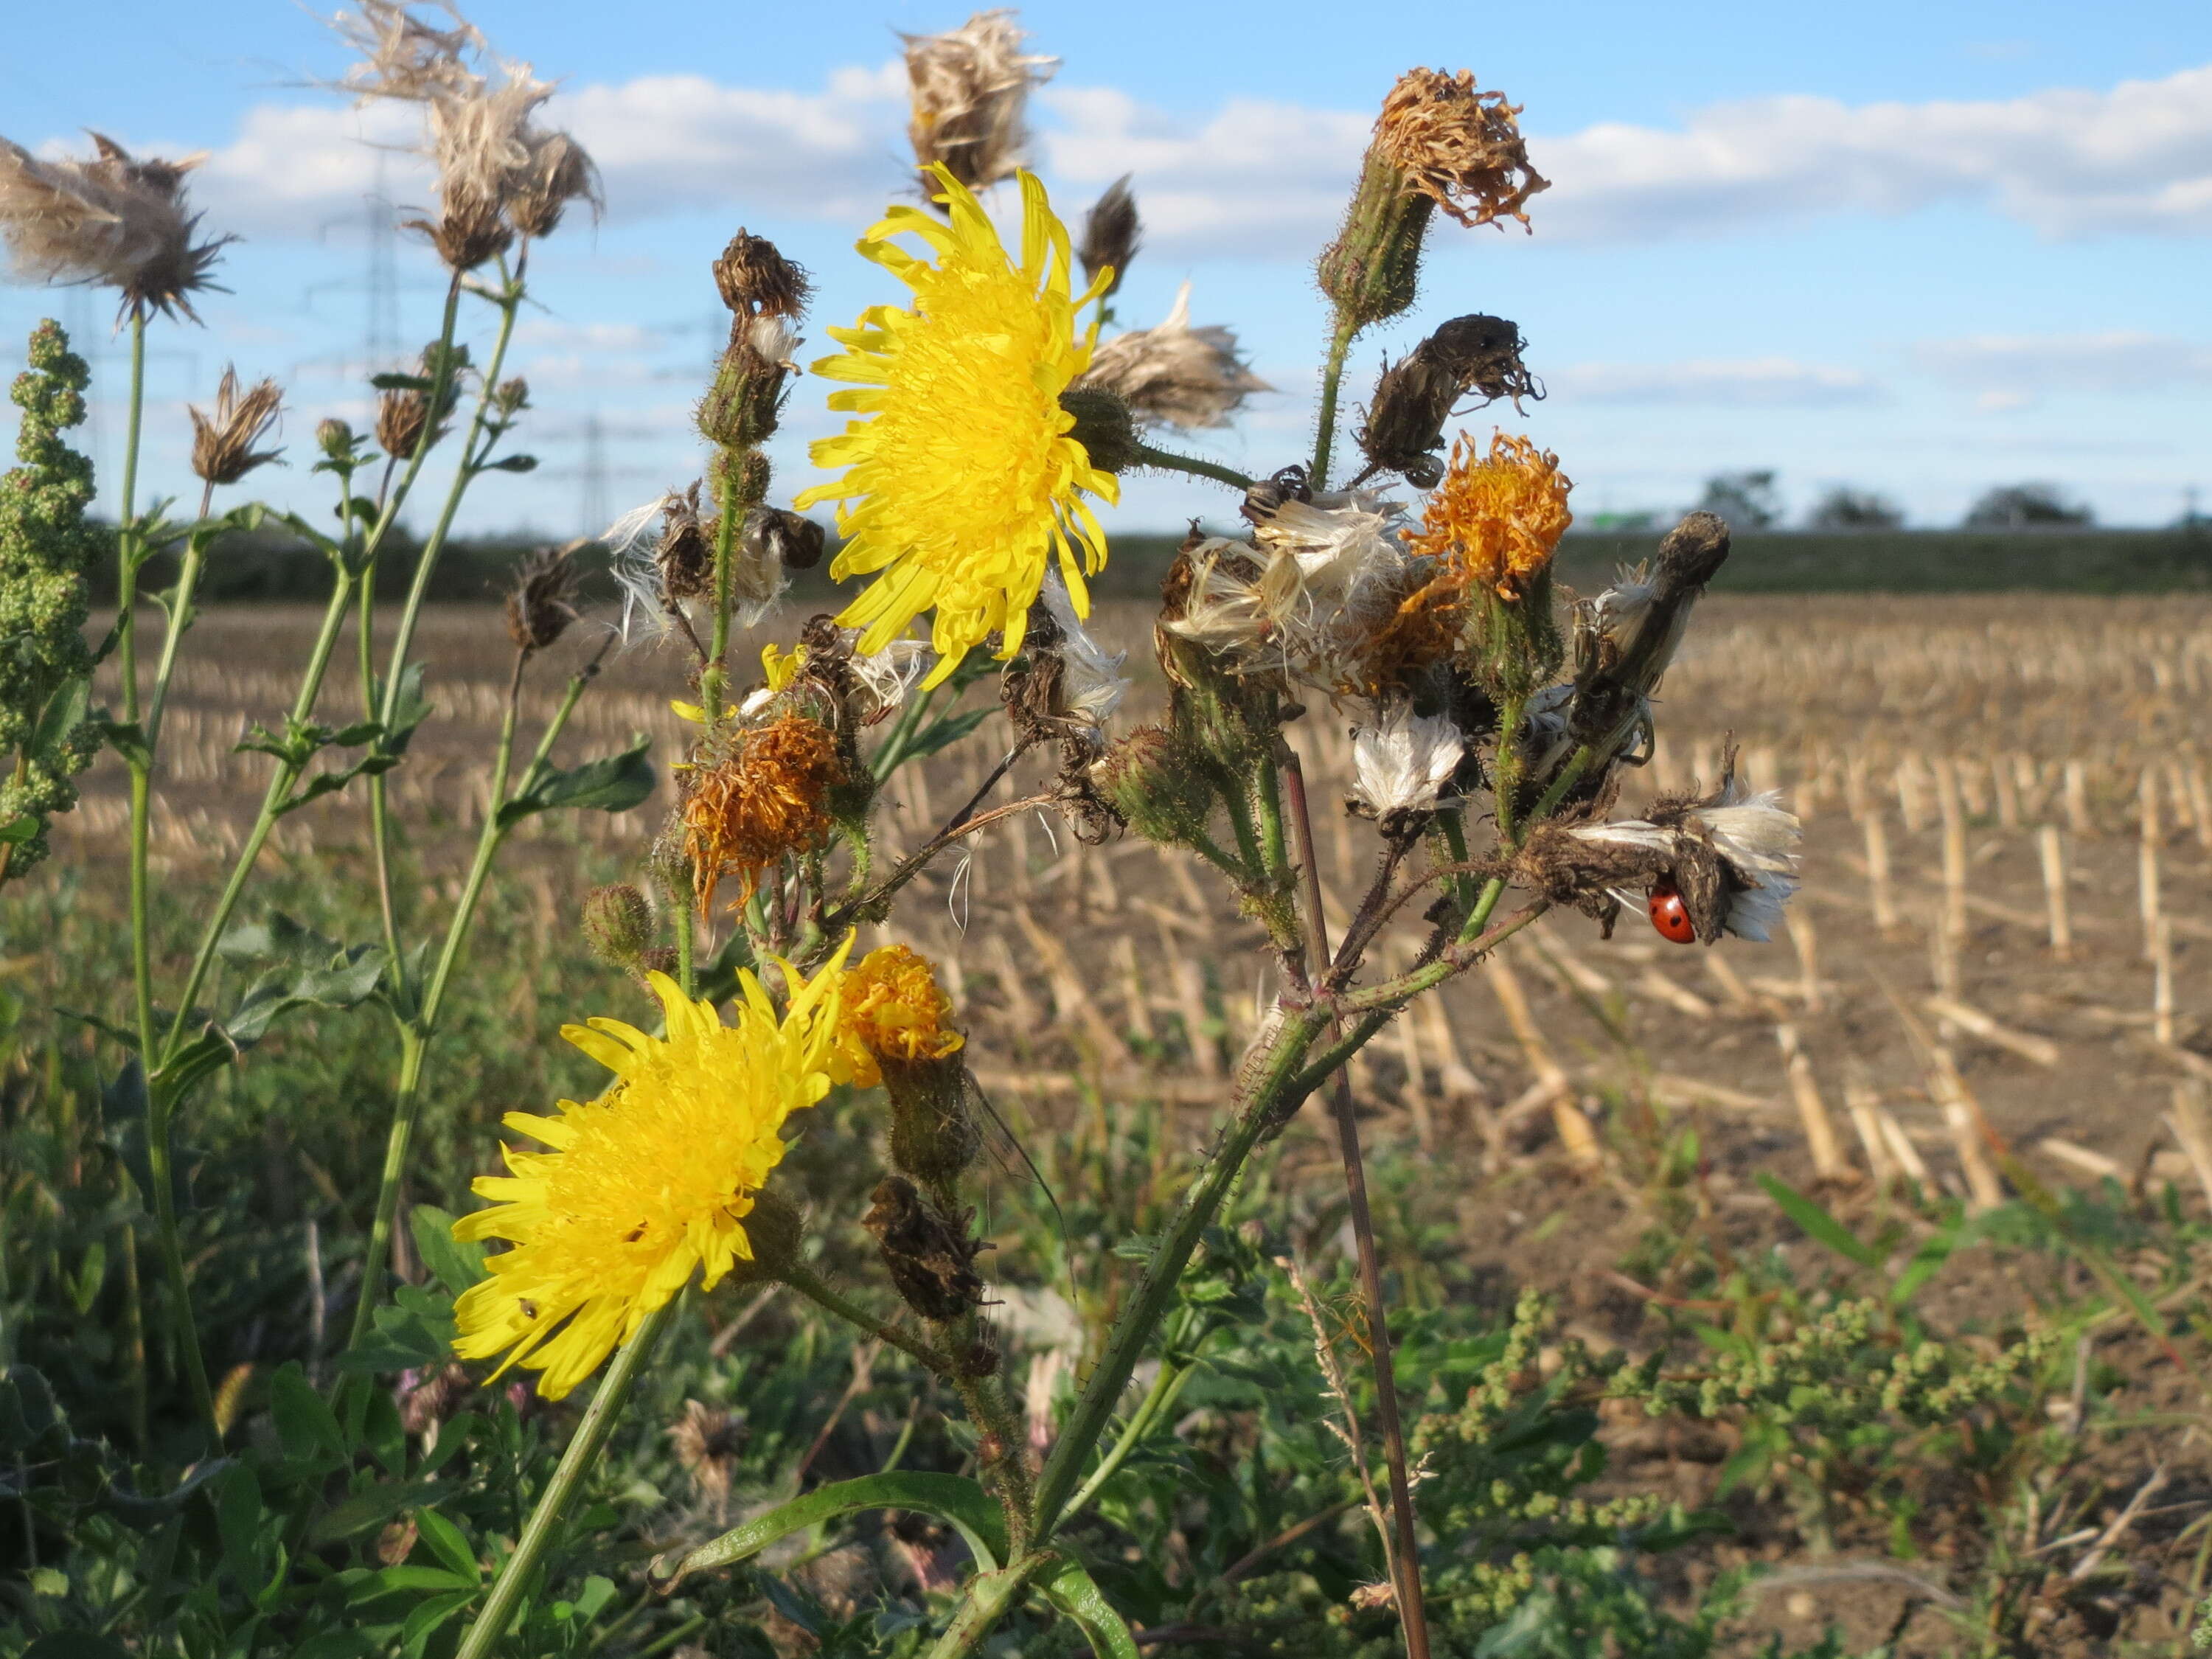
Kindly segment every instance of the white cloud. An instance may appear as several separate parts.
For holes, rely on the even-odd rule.
[[[1747,360],[1699,360],[1655,364],[1590,363],[1571,366],[1547,379],[1548,390],[1563,402],[1821,407],[1879,401],[1887,394],[1881,385],[1859,370],[1806,363],[1776,356]]]
[[[2002,412],[2033,406],[2045,392],[2126,394],[2212,385],[2212,345],[2130,330],[2064,335],[1979,337],[1923,343],[1914,354],[1923,367],[1938,378],[1975,396],[1976,407],[1988,412]]]
[[[1534,161],[1555,183],[1531,205],[1538,234],[1548,240],[1618,242],[1717,234],[1826,212],[1906,213],[1945,202],[1978,202],[2048,236],[2212,233],[2212,65],[2103,89],[2051,88],[2005,100],[1850,104],[1808,95],[1761,97],[1705,106],[1673,129],[1613,122],[1529,140]],[[659,75],[566,90],[550,109],[598,157],[617,222],[702,209],[860,222],[908,184],[901,70],[892,64],[839,70],[813,93],[725,85],[696,74]],[[1241,96],[1197,117],[1164,112],[1116,88],[1055,86],[1040,94],[1038,161],[1080,211],[1085,193],[1133,172],[1156,249],[1307,257],[1334,226],[1371,121],[1371,112],[1322,110]],[[200,176],[210,224],[264,236],[316,234],[322,220],[354,211],[377,177],[366,137],[403,148],[412,137],[413,112],[388,106],[358,112],[333,104],[254,107]],[[387,151],[386,193],[419,205],[431,199],[430,180],[417,157]]]

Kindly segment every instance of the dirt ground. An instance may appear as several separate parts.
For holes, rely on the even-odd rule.
[[[1805,821],[1804,885],[1788,935],[1765,945],[1678,947],[1632,914],[1609,941],[1582,917],[1553,917],[1377,1040],[1353,1078],[1373,1135],[1413,1140],[1455,1193],[1467,1257],[1490,1274],[1557,1288],[1574,1332],[1601,1346],[1635,1342],[1651,1287],[1621,1273],[1650,1215],[1607,1146],[1638,1121],[1699,1128],[1704,1199],[1747,1244],[1814,1254],[1754,1182],[1762,1170],[1826,1193],[1847,1219],[1866,1214],[1876,1176],[1904,1176],[1972,1201],[1995,1180],[1976,1115],[2051,1186],[2175,1180],[2198,1202],[2212,1192],[2168,1121],[2203,1105],[2212,1070],[2212,805],[2206,793],[2212,601],[2021,597],[1709,599],[1663,694],[1647,789],[1714,779],[1731,735],[1754,786],[1780,787]],[[1091,849],[1036,816],[1011,819],[928,873],[900,917],[901,935],[945,961],[983,1082],[1036,1120],[1073,1103],[1079,1087],[1204,1106],[1217,1100],[1270,991],[1261,936],[1205,871],[1133,840]],[[286,704],[310,612],[246,610],[210,615],[191,641],[171,729],[160,867],[180,873],[233,848],[258,797],[262,758],[228,754],[244,714],[268,720]],[[437,718],[401,775],[396,798],[428,848],[477,823],[510,651],[494,611],[458,607],[430,614],[422,637]],[[646,730],[664,762],[681,743],[675,658],[617,654],[586,696],[563,757],[605,752]],[[1869,1641],[1892,1620],[1905,1589],[1868,1579],[1805,1583],[1762,1602],[1762,1622],[1801,1639],[1838,1615]],[[919,841],[997,759],[980,734],[895,787],[896,839]],[[123,819],[119,769],[105,765],[56,837],[58,859],[103,857]],[[1319,851],[1338,925],[1352,907],[1372,856],[1368,828],[1328,811]],[[1292,728],[1322,804],[1340,799],[1349,774],[1345,716],[1319,706]],[[666,807],[663,801],[526,834],[583,836],[613,856],[645,845]],[[1930,1293],[1966,1328],[2025,1291],[1962,1263]],[[357,846],[356,807],[338,800],[287,821],[279,849]],[[1159,694],[1139,608],[1109,613],[1099,631],[1130,648],[1135,717]],[[1632,1467],[1669,1469],[1691,1498],[1712,1480],[1713,1457],[1674,1445]],[[591,646],[580,631],[559,647],[530,701],[539,710]],[[556,889],[588,879],[549,842],[537,865]],[[1401,961],[1417,937],[1410,926],[1384,939],[1382,959]],[[2053,946],[2053,894],[2062,894],[2070,943]]]

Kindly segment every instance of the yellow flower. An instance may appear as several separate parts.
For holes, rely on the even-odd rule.
[[[871,1088],[882,1083],[880,1061],[912,1062],[947,1058],[964,1046],[964,1036],[947,1024],[953,1006],[935,979],[932,963],[902,944],[872,951],[845,976],[836,1066],[841,1080]]]
[[[783,653],[774,642],[763,646],[762,659],[766,687],[770,693],[780,692],[791,684],[808,653],[805,645],[796,646],[788,653]]]
[[[1559,473],[1557,455],[1538,451],[1526,437],[1510,437],[1495,433],[1488,456],[1482,459],[1464,434],[1455,440],[1448,472],[1426,504],[1422,531],[1403,532],[1413,550],[1441,559],[1445,574],[1414,599],[1432,601],[1437,589],[1483,586],[1511,601],[1549,565],[1562,535],[1573,520],[1566,502],[1572,482]]]
[[[870,307],[853,328],[828,331],[848,351],[815,362],[813,373],[857,386],[830,395],[830,407],[864,416],[810,448],[817,465],[847,468],[842,479],[800,493],[794,507],[836,500],[844,546],[832,566],[832,578],[884,572],[841,616],[841,624],[865,629],[860,651],[879,653],[922,611],[935,608],[933,643],[939,659],[924,684],[937,685],[992,631],[1002,630],[1002,659],[1017,654],[1048,562],[1055,555],[1080,617],[1089,614],[1085,577],[1103,566],[1106,540],[1083,495],[1118,501],[1117,479],[1093,465],[1060,396],[1090,366],[1098,321],[1079,335],[1075,317],[1111,280],[1103,270],[1080,297],[1072,295],[1070,239],[1034,176],[1020,173],[1024,216],[1020,264],[1014,264],[973,193],[938,165],[949,224],[916,207],[892,206],[857,246],[914,289],[911,308]],[[910,234],[936,252],[934,264],[889,240]]]
[[[563,1036],[617,1074],[597,1101],[561,1103],[558,1116],[508,1113],[505,1126],[553,1150],[504,1149],[509,1176],[478,1177],[472,1190],[495,1204],[454,1224],[459,1240],[506,1239],[514,1247],[488,1259],[489,1276],[457,1301],[455,1353],[476,1360],[506,1353],[499,1372],[518,1364],[543,1372],[538,1392],[548,1400],[565,1396],[701,1268],[707,1290],[753,1254],[744,1220],[787,1147],[779,1133],[791,1112],[817,1103],[831,1086],[827,1062],[836,1037],[844,949],[808,982],[783,964],[795,993],[781,1020],[756,978],[744,972],[733,1024],[725,1025],[711,1002],[692,1002],[666,975],[649,975],[666,1014],[665,1038],[606,1018],[563,1028]]]

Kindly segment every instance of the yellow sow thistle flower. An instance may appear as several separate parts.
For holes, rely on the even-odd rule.
[[[665,1012],[666,1036],[656,1037],[610,1018],[562,1028],[563,1036],[617,1073],[615,1082],[594,1102],[562,1102],[556,1117],[511,1112],[503,1123],[552,1150],[504,1149],[508,1176],[478,1177],[472,1189],[494,1205],[455,1222],[454,1237],[465,1241],[505,1239],[514,1247],[487,1260],[489,1275],[457,1301],[455,1353],[473,1360],[506,1354],[496,1375],[517,1364],[542,1372],[538,1392],[549,1400],[565,1396],[701,1269],[708,1291],[753,1252],[744,1220],[787,1146],[779,1133],[791,1113],[817,1103],[829,1090],[847,945],[810,982],[783,965],[795,992],[781,1020],[754,975],[744,972],[733,1024],[725,1025],[712,1003],[690,1000],[665,974],[648,977]]]
[[[949,224],[916,207],[892,206],[857,246],[914,289],[910,307],[870,307],[853,328],[828,331],[848,350],[815,362],[813,373],[856,386],[830,395],[830,407],[865,416],[810,447],[817,465],[846,468],[843,478],[800,493],[796,508],[835,501],[844,546],[832,566],[832,579],[882,572],[838,619],[865,630],[858,648],[871,656],[884,650],[921,612],[935,608],[933,643],[939,659],[923,684],[937,685],[991,632],[1002,631],[1002,659],[1018,653],[1049,560],[1056,556],[1079,616],[1089,614],[1085,576],[1103,567],[1107,544],[1084,495],[1118,501],[1118,480],[1093,465],[1060,397],[1090,367],[1098,323],[1078,333],[1076,314],[1106,289],[1113,273],[1104,270],[1079,297],[1072,292],[1070,239],[1034,176],[1019,173],[1024,211],[1020,263],[1014,264],[975,196],[941,165],[928,169],[943,188]],[[914,235],[935,253],[935,262],[915,256],[890,239]]]
[[[1415,551],[1437,556],[1445,567],[1444,580],[1458,587],[1481,586],[1512,601],[1547,568],[1573,516],[1566,503],[1572,483],[1559,472],[1557,455],[1537,450],[1530,440],[1495,433],[1487,458],[1481,458],[1464,434],[1455,440],[1449,471],[1426,504],[1422,531],[1403,532]]]
[[[842,989],[838,1044],[840,1079],[866,1089],[882,1083],[881,1061],[913,1062],[947,1058],[964,1046],[964,1036],[947,1024],[953,1005],[936,981],[932,963],[904,945],[890,945],[871,952],[847,975]]]

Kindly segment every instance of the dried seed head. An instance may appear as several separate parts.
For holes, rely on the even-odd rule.
[[[664,595],[677,603],[702,597],[712,592],[717,521],[700,516],[702,483],[696,480],[684,493],[672,492],[659,504],[664,524],[653,559]]]
[[[343,83],[363,102],[379,99],[416,104],[425,112],[428,151],[438,170],[439,218],[410,222],[428,233],[444,262],[455,271],[470,270],[504,251],[518,231],[528,237],[550,233],[568,203],[582,198],[599,207],[598,174],[588,155],[568,135],[537,126],[534,117],[555,88],[537,78],[529,64],[496,58],[482,33],[454,11],[454,28],[432,29],[413,16],[405,0],[356,0],[355,9],[333,20],[334,27],[363,54]]]
[[[744,533],[748,556],[765,568],[805,571],[817,566],[826,550],[826,531],[820,523],[799,514],[779,508],[762,507],[749,514]]]
[[[1250,372],[1237,357],[1236,334],[1224,325],[1194,328],[1188,323],[1189,283],[1183,283],[1169,317],[1157,327],[1121,334],[1099,347],[1077,386],[1101,388],[1113,392],[1139,417],[1188,429],[1224,427],[1249,394],[1273,389]]]
[[[183,180],[205,156],[138,160],[97,132],[90,134],[97,153],[89,160],[40,161],[6,139],[0,139],[0,239],[5,239],[14,274],[27,281],[107,286],[119,292],[124,313],[146,309],[197,319],[189,295],[215,287],[208,277],[229,236],[195,243],[200,216],[185,211]]]
[[[1130,264],[1141,246],[1141,223],[1129,175],[1125,174],[1103,193],[1087,214],[1078,252],[1087,281],[1096,283],[1103,271],[1112,272],[1103,296],[1109,298],[1120,288]]]
[[[738,1459],[750,1436],[744,1414],[708,1406],[695,1399],[687,1399],[683,1413],[665,1431],[677,1461],[689,1476],[694,1497],[710,1506],[719,1519],[726,1509]]]
[[[786,258],[773,243],[740,228],[713,265],[714,276],[724,302],[732,313],[744,318],[761,316],[796,319],[805,312],[811,285],[804,268]]]
[[[514,171],[507,203],[507,215],[516,230],[526,236],[542,239],[557,228],[568,204],[580,200],[589,204],[595,220],[605,206],[597,167],[586,151],[566,132],[526,129],[519,140],[526,154],[524,162]]]
[[[375,429],[379,446],[388,457],[398,459],[411,457],[433,421],[432,394],[439,378],[441,347],[434,341],[422,351],[410,377],[429,386],[394,386],[380,393]],[[447,370],[445,390],[437,399],[429,442],[433,447],[446,435],[446,422],[459,398],[461,373],[470,363],[467,346],[456,343],[443,359]]]
[[[1474,313],[1448,321],[1380,377],[1367,420],[1356,435],[1365,455],[1378,467],[1401,473],[1419,489],[1432,489],[1443,474],[1442,430],[1461,398],[1473,391],[1486,403],[1510,396],[1518,410],[1522,398],[1542,398],[1543,392],[1521,361],[1522,343],[1517,326],[1504,319]]]
[[[197,406],[187,406],[194,433],[191,457],[191,470],[207,483],[231,485],[252,470],[278,458],[277,449],[257,450],[252,447],[268,434],[280,413],[282,392],[274,380],[262,380],[241,392],[234,366],[228,367],[219,384],[213,416],[204,415]]]
[[[1379,820],[1387,834],[1402,833],[1415,819],[1425,820],[1448,793],[1467,750],[1463,736],[1448,716],[1416,714],[1409,703],[1395,699],[1376,706],[1374,719],[1353,731],[1352,754],[1356,781],[1354,804]]]
[[[1698,939],[1711,945],[1726,932],[1758,942],[1768,939],[1796,890],[1800,821],[1781,806],[1778,791],[1753,792],[1737,779],[1731,752],[1722,785],[1709,796],[1662,797],[1644,818],[1544,826],[1549,833],[1532,840],[1516,862],[1516,873],[1556,898],[1591,909],[1598,895],[1626,903],[1638,896],[1633,890],[1662,879],[1679,890]]]
[[[815,850],[822,845],[832,824],[828,805],[831,791],[844,780],[846,768],[834,734],[821,724],[793,710],[761,727],[740,733],[735,752],[717,764],[695,770],[682,811],[685,830],[685,849],[702,913],[723,878],[734,876],[740,883],[740,903],[756,890],[762,875],[785,857]]]
[[[506,599],[506,617],[508,634],[519,650],[531,653],[550,647],[580,615],[574,605],[575,579],[569,550],[549,547],[533,550],[518,562],[514,581]]]
[[[526,378],[516,376],[501,381],[494,388],[490,401],[493,414],[501,420],[510,421],[528,407],[529,386]]]
[[[1526,200],[1549,184],[1531,167],[1516,118],[1521,111],[1500,92],[1478,90],[1471,70],[1453,74],[1417,68],[1402,76],[1385,100],[1376,129],[1375,146],[1419,191],[1460,223],[1471,228],[1510,216],[1527,226]]]
[[[730,341],[718,363],[714,376],[695,415],[702,437],[726,452],[752,452],[775,431],[799,341],[785,316],[764,313],[754,318],[741,312],[733,323]]]
[[[1216,804],[1213,790],[1195,756],[1170,726],[1152,726],[1139,728],[1109,748],[1091,769],[1091,781],[1131,830],[1146,839],[1164,845],[1195,846],[1202,843]]]
[[[960,28],[934,36],[903,36],[910,99],[909,137],[927,198],[940,188],[927,169],[941,164],[970,190],[979,190],[1012,175],[1024,164],[1026,143],[1025,106],[1030,89],[1048,79],[1059,60],[1021,52],[1026,36],[1009,9],[976,12]]]

